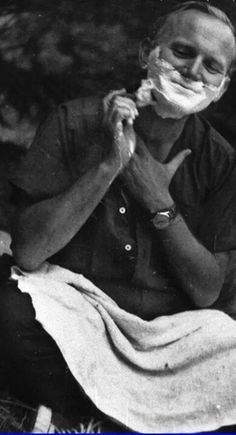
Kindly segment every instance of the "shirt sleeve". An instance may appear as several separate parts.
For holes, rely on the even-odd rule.
[[[39,127],[34,140],[29,150],[14,173],[9,177],[12,184],[31,201],[38,201],[49,198],[63,192],[67,189],[80,177],[87,171],[96,165],[103,157],[103,135],[101,134],[102,102],[100,98],[94,97],[74,100],[64,103],[57,107]]]
[[[203,213],[199,230],[200,238],[208,249],[212,252],[224,252],[236,249],[236,192],[235,188],[236,184],[236,165],[235,152],[227,142],[214,130],[210,140],[208,152],[203,156],[206,163],[205,170],[208,183],[203,209]]]
[[[205,246],[213,252],[224,252],[236,249],[236,188],[235,190],[236,182],[236,167],[234,167],[231,173],[218,191],[214,193],[206,203],[204,209],[204,213],[201,227],[200,229],[201,237],[204,241]]]
[[[31,201],[38,201],[55,195],[64,190],[71,182],[69,173],[65,157],[65,140],[67,128],[59,108],[53,111],[46,120],[42,123],[38,129],[34,140],[30,148],[15,171],[10,177],[10,181],[19,192],[23,192]]]

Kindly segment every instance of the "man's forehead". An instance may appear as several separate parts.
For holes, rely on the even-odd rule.
[[[185,38],[190,41],[195,41],[199,35],[205,40],[205,43],[214,46],[219,50],[223,52],[221,53],[231,59],[235,56],[235,40],[232,31],[228,25],[220,20],[216,17],[207,14],[201,11],[189,9],[191,10],[177,11],[169,16],[163,28],[163,32],[160,32],[160,40],[168,41],[168,40],[176,38]]]
[[[198,10],[190,9],[189,10],[179,11],[170,14],[166,22],[165,27],[164,33],[175,34],[175,35],[184,33],[192,30],[192,34],[195,31],[199,31],[203,26],[207,32],[207,27],[210,34],[219,35],[219,31],[224,33],[225,38],[231,39],[233,42],[234,38],[232,31],[227,24],[218,19],[218,18]]]

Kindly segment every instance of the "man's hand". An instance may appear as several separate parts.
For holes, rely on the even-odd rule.
[[[126,90],[122,88],[122,90],[110,92],[103,100],[104,114],[104,125],[107,130],[111,134],[112,144],[111,156],[117,160],[119,167],[119,171],[125,167],[134,153],[136,146],[136,136],[133,127],[133,122],[138,113],[136,106],[133,100],[126,96]]]
[[[155,211],[167,208],[173,204],[173,200],[170,195],[169,188],[170,183],[175,173],[184,160],[192,151],[188,149],[184,150],[179,153],[167,164],[163,164],[154,159],[142,141],[139,138],[136,151],[128,165],[122,173],[122,179],[132,195],[147,211],[154,213]]]

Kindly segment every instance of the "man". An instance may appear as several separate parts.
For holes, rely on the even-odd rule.
[[[218,300],[224,281],[230,251],[235,248],[234,232],[224,231],[219,220],[209,224],[209,209],[216,209],[216,200],[227,185],[235,164],[235,154],[227,142],[203,120],[193,113],[201,110],[221,97],[228,87],[235,60],[235,40],[233,26],[223,12],[200,2],[193,1],[182,4],[162,19],[152,36],[143,43],[141,50],[141,64],[147,71],[147,79],[133,97],[124,90],[111,92],[102,102],[98,99],[76,100],[60,106],[41,127],[32,146],[13,181],[21,196],[21,210],[13,232],[12,248],[16,264],[26,271],[36,271],[46,260],[76,273],[82,274],[113,299],[120,308],[145,320],[211,306]],[[30,296],[19,291],[16,284],[11,281],[1,293],[0,318],[5,350],[12,372],[17,369],[22,376],[13,382],[24,383],[27,394],[56,410],[65,412],[67,406],[78,408],[79,388],[69,372],[58,347],[36,319]]]

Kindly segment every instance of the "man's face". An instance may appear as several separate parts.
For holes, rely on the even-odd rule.
[[[159,38],[158,44],[160,48],[160,54],[158,46],[151,51],[150,55],[155,56],[155,54],[168,62],[182,74],[183,76],[192,80],[199,80],[208,85],[220,86],[222,80],[227,74],[233,58],[235,49],[235,44],[233,35],[231,29],[225,24],[216,18],[195,10],[188,10],[171,15]]]

